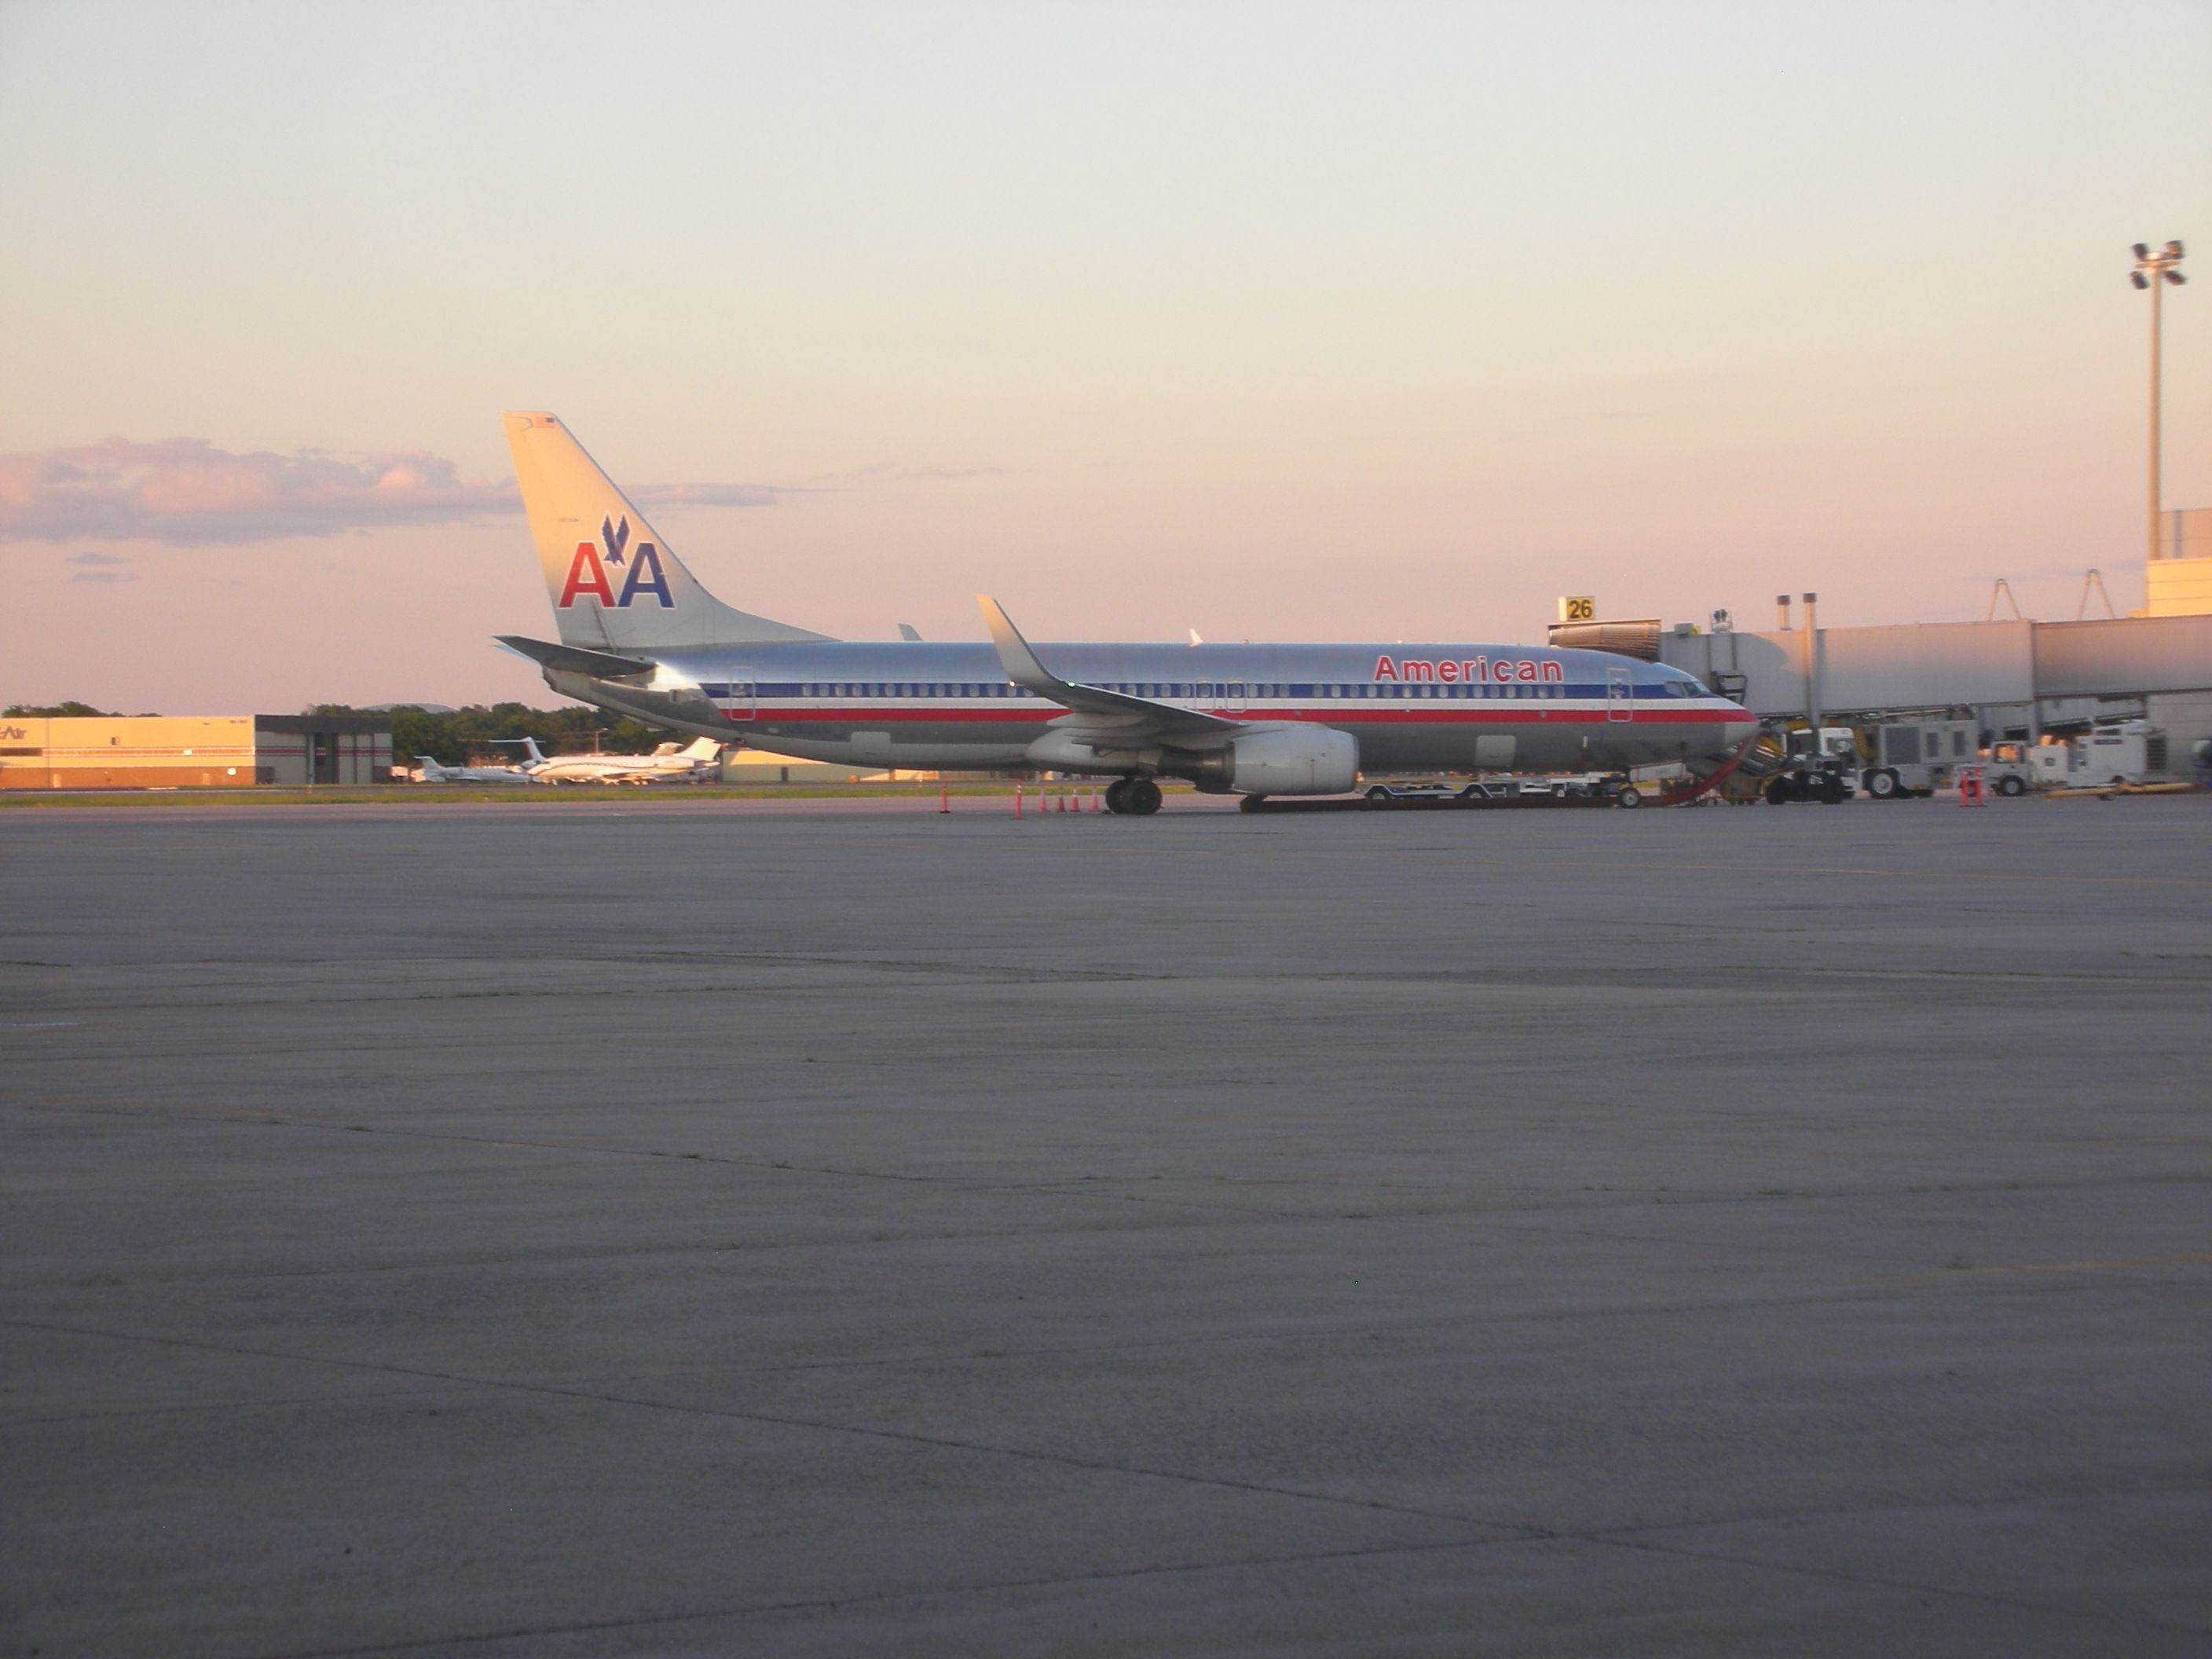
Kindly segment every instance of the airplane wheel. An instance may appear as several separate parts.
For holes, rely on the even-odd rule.
[[[1159,811],[1163,799],[1162,793],[1157,783],[1148,778],[1139,777],[1127,780],[1124,796],[1126,811],[1136,815],[1148,816]]]
[[[1622,809],[1638,809],[1644,804],[1644,797],[1641,790],[1634,785],[1626,785],[1619,791],[1615,798],[1616,805]]]
[[[1386,807],[1393,804],[1390,791],[1384,786],[1377,785],[1369,787],[1364,793],[1364,797],[1370,806]]]
[[[1243,812],[1249,813],[1261,811],[1267,797],[1259,794],[1249,794],[1241,798],[1239,810]]]
[[[1130,811],[1127,798],[1127,787],[1133,780],[1126,777],[1115,779],[1106,788],[1103,800],[1109,811],[1116,814],[1125,814]]]

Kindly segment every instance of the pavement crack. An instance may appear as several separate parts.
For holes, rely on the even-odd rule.
[[[783,1413],[742,1410],[653,1399],[636,1395],[477,1376],[417,1367],[44,1322],[7,1319],[0,1326],[268,1359],[422,1379],[428,1382],[812,1431],[1007,1458],[1079,1470],[1216,1488],[1527,1535],[1540,1535],[1538,1529],[1413,1506],[1268,1483],[1076,1456],[1072,1454]]]

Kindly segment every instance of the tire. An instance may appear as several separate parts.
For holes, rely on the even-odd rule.
[[[1158,812],[1164,798],[1158,784],[1149,778],[1139,777],[1130,780],[1125,793],[1127,811],[1135,815],[1148,816]]]
[[[2025,781],[2016,775],[2008,775],[1999,779],[1996,786],[1996,792],[2002,797],[2017,797],[2025,793],[2027,786]]]
[[[1848,799],[1850,793],[1839,779],[1830,778],[1824,782],[1819,793],[1819,799],[1823,805],[1842,805]]]
[[[1788,780],[1784,777],[1777,777],[1768,783],[1764,792],[1765,800],[1771,805],[1785,805],[1796,797]]]
[[[1615,795],[1615,805],[1622,810],[1633,810],[1640,808],[1644,804],[1643,792],[1633,784],[1623,786]]]
[[[1242,797],[1239,805],[1240,812],[1251,813],[1261,811],[1267,798],[1262,794],[1248,794]]]
[[[1119,815],[1127,813],[1130,810],[1127,802],[1127,787],[1132,780],[1126,777],[1115,779],[1109,784],[1104,793],[1104,804],[1109,812]]]
[[[1870,798],[1880,800],[1895,799],[1902,793],[1896,772],[1887,769],[1877,769],[1869,773],[1864,781],[1865,792]]]
[[[1370,806],[1386,807],[1393,804],[1393,798],[1390,791],[1383,785],[1370,786],[1364,793],[1365,799]]]

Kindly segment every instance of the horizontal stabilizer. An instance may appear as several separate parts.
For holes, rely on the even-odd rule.
[[[652,660],[534,640],[522,636],[496,635],[497,642],[547,668],[608,680],[652,673],[659,665]]]

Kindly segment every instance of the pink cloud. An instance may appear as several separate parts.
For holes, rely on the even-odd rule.
[[[368,528],[447,523],[516,512],[520,501],[512,479],[494,483],[464,480],[453,462],[423,452],[342,457],[321,452],[233,453],[199,438],[178,438],[148,443],[113,437],[94,444],[0,457],[0,539],[58,542],[151,540],[180,546],[251,543],[283,538],[325,536]],[[630,492],[638,502],[749,507],[772,504],[781,492],[756,486],[694,483],[646,486]]]
[[[0,457],[0,536],[49,541],[149,539],[181,545],[252,542],[286,537],[321,536],[366,527],[447,522],[515,510],[520,503],[511,481],[494,484],[462,481],[453,462],[421,453],[345,458],[316,452],[232,453],[201,439],[180,438],[145,444],[113,437],[99,443]]]

